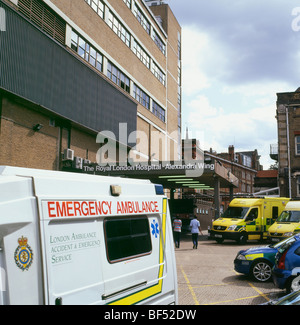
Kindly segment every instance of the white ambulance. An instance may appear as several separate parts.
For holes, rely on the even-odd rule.
[[[30,169],[0,166],[0,304],[95,304],[104,305],[155,304],[159,305],[174,304],[178,302],[176,265],[171,224],[167,200],[160,185],[155,185],[148,181]]]

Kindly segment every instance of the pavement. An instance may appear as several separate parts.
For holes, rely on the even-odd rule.
[[[199,240],[198,249],[193,249],[192,239],[191,234],[182,235],[180,247],[175,249],[178,283],[178,295],[179,305],[258,305],[285,295],[285,291],[276,288],[272,281],[265,283],[257,282],[246,276],[235,272],[233,262],[239,250],[262,245],[261,243],[253,241],[244,245],[240,245],[233,241],[225,241],[221,245],[212,240],[209,240],[207,231],[203,231],[203,235],[199,235]]]

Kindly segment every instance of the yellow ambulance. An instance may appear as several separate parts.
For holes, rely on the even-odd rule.
[[[286,206],[285,210],[281,214],[273,225],[269,229],[268,238],[273,242],[278,242],[297,233],[300,233],[300,201],[290,201]]]
[[[228,208],[222,216],[213,222],[212,229],[210,232],[210,238],[215,240],[219,243],[221,243],[226,239],[234,240],[240,243],[245,243],[249,240],[258,240],[267,239],[268,231],[269,227],[274,223],[277,218],[285,208],[286,205],[290,199],[288,198],[283,198],[266,197],[262,198],[236,198],[231,201]]]

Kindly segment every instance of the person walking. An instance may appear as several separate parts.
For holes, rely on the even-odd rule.
[[[179,248],[180,246],[180,239],[181,233],[182,223],[181,219],[177,216],[173,221],[173,230],[175,245],[176,248]]]
[[[197,249],[198,245],[198,238],[199,232],[203,235],[200,225],[200,222],[198,220],[196,215],[194,215],[194,219],[192,221],[191,219],[190,225],[192,236],[193,245],[193,249]]]

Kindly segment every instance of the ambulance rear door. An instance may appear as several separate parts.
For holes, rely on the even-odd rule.
[[[45,291],[48,291],[48,304],[62,304],[66,305],[87,304],[101,304],[102,300],[103,286],[103,281],[101,267],[101,262],[99,249],[103,242],[100,236],[100,231],[99,220],[95,219],[85,219],[71,220],[57,219],[55,220],[46,220],[42,222],[44,249],[45,254],[44,258],[47,280]],[[43,205],[48,204],[44,200]]]
[[[91,210],[93,203],[97,200],[95,196],[88,194],[96,191],[99,186],[99,182],[93,182],[93,179],[72,175],[72,179],[68,176],[63,175],[56,178],[38,177],[34,180],[40,215],[40,223],[41,241],[43,256],[45,303],[50,305],[59,304],[67,305],[102,304],[103,282],[100,248],[103,244],[103,235],[101,231],[101,218],[95,213],[89,215],[85,212]]]
[[[166,242],[169,238],[165,235],[171,236],[169,230],[170,226],[167,213],[167,199],[162,196],[155,197],[141,197],[134,202],[136,213],[130,214],[127,211],[121,212],[125,214],[117,217],[109,217],[104,220],[106,251],[102,253],[103,261],[103,272],[105,280],[105,293],[103,297],[107,304],[121,305],[136,304],[170,304],[177,300],[173,281],[176,276],[173,272],[171,259],[168,266],[166,262]],[[151,211],[147,210],[146,213],[143,207],[152,205]],[[171,258],[171,251],[168,257]]]

